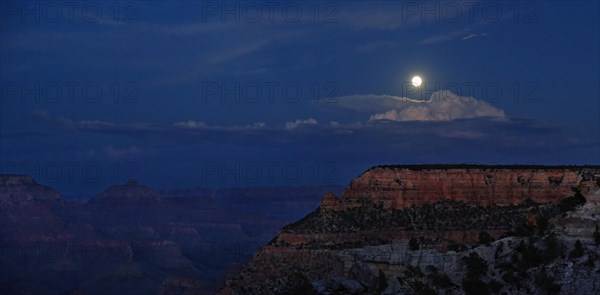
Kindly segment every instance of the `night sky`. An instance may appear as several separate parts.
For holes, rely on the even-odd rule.
[[[142,183],[158,188],[207,186],[310,185],[345,184],[371,166],[381,164],[424,163],[557,164],[600,164],[600,5],[598,1],[459,2],[370,1],[268,2],[254,1],[10,2],[0,2],[0,73],[1,77],[0,144],[0,173],[28,174],[66,194],[97,193],[109,185],[134,177]],[[417,74],[425,81],[418,89],[408,82]]]

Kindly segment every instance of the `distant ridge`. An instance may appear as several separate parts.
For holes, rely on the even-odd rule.
[[[414,171],[437,169],[536,169],[541,170],[564,169],[600,169],[600,165],[551,165],[529,164],[483,164],[461,163],[457,163],[455,164],[389,164],[377,165],[370,168],[363,173],[379,168],[384,169],[406,169]]]

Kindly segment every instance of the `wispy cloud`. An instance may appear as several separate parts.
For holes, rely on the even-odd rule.
[[[480,37],[484,37],[488,35],[488,33],[484,33],[486,32],[482,33],[472,33],[467,35],[460,39],[463,40],[468,40]]]
[[[425,45],[431,45],[456,40],[464,36],[469,33],[472,30],[468,28],[466,29],[456,30],[442,34],[434,35],[421,40],[418,44]]]
[[[313,118],[309,118],[304,120],[299,119],[294,121],[288,122],[285,123],[285,129],[290,130],[294,129],[302,125],[314,125],[318,124],[318,121]]]
[[[428,100],[417,100],[399,96],[370,94],[362,95],[354,95],[337,98],[339,103],[330,106],[354,111],[360,113],[365,113],[370,114],[369,121],[379,120],[402,121],[449,121],[453,120],[483,117],[490,117],[500,119],[506,118],[505,112],[485,101],[478,100],[473,97],[459,96],[449,91],[448,90],[433,92]]]

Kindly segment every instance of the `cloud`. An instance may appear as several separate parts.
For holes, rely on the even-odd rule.
[[[289,161],[290,157],[297,160],[315,161],[319,158],[323,161],[345,163],[359,159],[364,167],[364,161],[385,162],[410,161],[418,162],[461,161],[515,162],[562,163],[566,161],[578,161],[583,164],[598,160],[592,156],[599,146],[598,139],[582,131],[574,133],[530,119],[504,118],[480,116],[490,111],[484,108],[470,106],[487,103],[459,100],[454,104],[465,105],[468,112],[447,111],[451,114],[460,114],[461,119],[404,120],[401,105],[430,106],[434,102],[412,102],[404,98],[371,94],[366,96],[356,96],[351,104],[348,99],[340,99],[339,104],[360,113],[370,114],[362,121],[344,122],[318,121],[312,117],[290,121],[270,127],[261,122],[240,126],[214,126],[191,120],[167,124],[105,122],[94,120],[75,121],[63,117],[59,120],[44,111],[39,111],[34,118],[50,122],[69,121],[77,133],[63,124],[53,124],[63,130],[68,130],[68,136],[80,138],[78,149],[84,152],[105,143],[106,136],[110,136],[111,146],[102,149],[102,155],[109,159],[133,156],[150,161],[160,158],[169,161],[174,157],[190,158],[203,156],[218,150],[220,159],[231,159],[232,153],[239,155],[240,159],[269,159],[283,155],[282,150],[287,151],[280,161]],[[8,150],[14,156],[30,148],[61,153],[74,147],[59,142],[49,150],[47,145],[35,144]],[[379,120],[368,120],[374,110],[381,114],[390,111],[387,118]],[[31,135],[29,142],[41,142],[39,135]],[[238,152],[241,146],[244,151],[251,150],[255,153]],[[363,97],[374,99],[370,101]]]
[[[447,90],[433,92],[429,100],[416,100],[398,96],[369,94],[365,95],[355,95],[338,98],[339,103],[329,105],[350,110],[361,113],[370,113],[369,121],[385,120],[394,121],[450,121],[460,119],[464,119],[486,117],[490,117],[498,119],[505,119],[506,115],[504,111],[484,101],[478,100],[472,97],[459,96]]]
[[[318,124],[318,121],[313,118],[309,118],[305,120],[303,120],[297,119],[297,120],[285,123],[285,129],[290,130],[294,129],[300,126],[301,125],[314,125]]]
[[[488,35],[488,33],[472,33],[463,37],[461,40],[468,40],[480,37],[484,37]]]
[[[468,29],[457,30],[442,34],[432,36],[424,39],[419,42],[420,44],[425,45],[429,45],[441,43],[451,41],[460,38],[471,31],[471,29],[467,28]]]
[[[463,41],[481,37],[485,37],[489,34],[487,32],[479,33],[472,33],[470,28],[466,28],[468,29],[456,30],[448,33],[436,35],[426,38],[420,41],[420,44],[425,45],[430,45],[447,42],[457,40],[463,40]]]
[[[190,120],[186,121],[182,121],[174,123],[173,126],[188,129],[212,130],[213,131],[217,130],[222,131],[233,131],[252,130],[256,130],[268,127],[265,122],[254,122],[253,124],[240,126],[232,125],[234,126],[212,126],[208,125],[203,122]]]
[[[71,120],[67,118],[63,117],[54,117],[49,114],[46,110],[34,110],[30,112],[30,115],[35,119],[52,123],[56,125],[58,125],[66,129],[75,129],[75,123]]]
[[[206,124],[202,122],[198,122],[190,120],[186,121],[183,121],[174,123],[173,125],[178,127],[191,128],[206,128],[207,126]]]

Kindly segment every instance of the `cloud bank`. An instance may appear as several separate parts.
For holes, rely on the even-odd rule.
[[[342,108],[361,113],[370,113],[369,121],[385,120],[394,121],[450,121],[460,119],[468,119],[486,117],[498,119],[506,119],[506,115],[504,111],[494,106],[487,102],[470,97],[460,96],[446,90],[442,90],[433,93],[428,100],[416,100],[404,97],[388,95],[377,95],[373,94],[345,96],[339,98],[339,103],[332,105]]]

